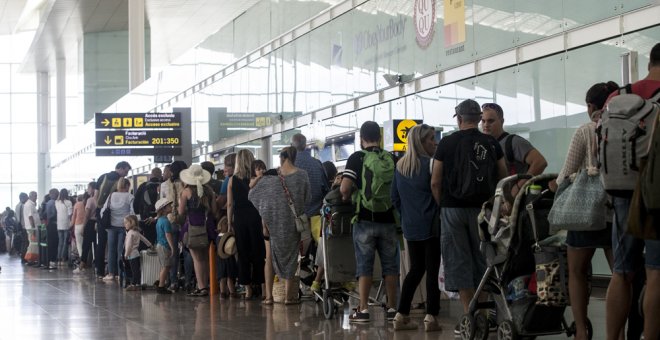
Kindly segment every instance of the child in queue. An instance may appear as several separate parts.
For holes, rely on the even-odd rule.
[[[124,246],[125,250],[124,257],[128,261],[132,275],[130,284],[126,288],[127,291],[136,291],[141,290],[141,283],[140,281],[141,275],[140,254],[138,248],[141,240],[149,247],[153,247],[150,241],[145,238],[138,230],[138,218],[134,215],[129,215],[124,218],[123,224],[127,232]]]

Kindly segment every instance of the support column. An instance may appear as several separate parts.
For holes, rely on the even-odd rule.
[[[38,185],[37,189],[39,200],[48,192],[51,185],[51,176],[49,155],[50,141],[49,106],[49,75],[45,72],[38,72],[37,76],[37,136],[38,148],[37,152]]]
[[[66,138],[66,59],[58,59],[56,62],[56,103],[57,107],[56,111],[57,141],[58,143]]]
[[[128,20],[129,34],[129,89],[132,90],[143,82],[145,77],[145,5],[144,0],[129,0]]]
[[[261,147],[258,155],[259,159],[263,160],[266,165],[267,169],[272,169],[275,165],[270,163],[272,163],[272,136],[267,136],[269,137],[262,138],[261,141]]]

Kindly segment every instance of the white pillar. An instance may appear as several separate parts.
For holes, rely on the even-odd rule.
[[[66,138],[66,59],[56,59],[56,103],[57,107],[56,111],[57,141],[58,143]]]
[[[48,192],[51,182],[49,154],[50,144],[49,104],[49,75],[45,72],[38,72],[37,77],[37,130],[38,152],[37,156],[38,160],[38,185],[37,190],[40,199]]]
[[[144,0],[129,0],[128,20],[129,50],[129,89],[132,90],[143,82],[145,77],[145,5]]]

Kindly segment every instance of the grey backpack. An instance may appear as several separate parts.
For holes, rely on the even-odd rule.
[[[648,156],[655,125],[660,109],[658,102],[660,91],[656,92],[652,98],[646,100],[632,92],[631,84],[619,90],[619,94],[610,100],[602,114],[601,123],[597,129],[599,153],[599,163],[603,185],[605,189],[610,195],[620,197],[631,197],[641,171],[642,160]]]

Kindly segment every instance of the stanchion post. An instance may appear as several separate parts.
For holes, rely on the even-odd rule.
[[[209,249],[209,271],[210,275],[209,276],[210,296],[216,296],[218,293],[218,283],[216,269],[216,247],[214,243],[211,243]]]

